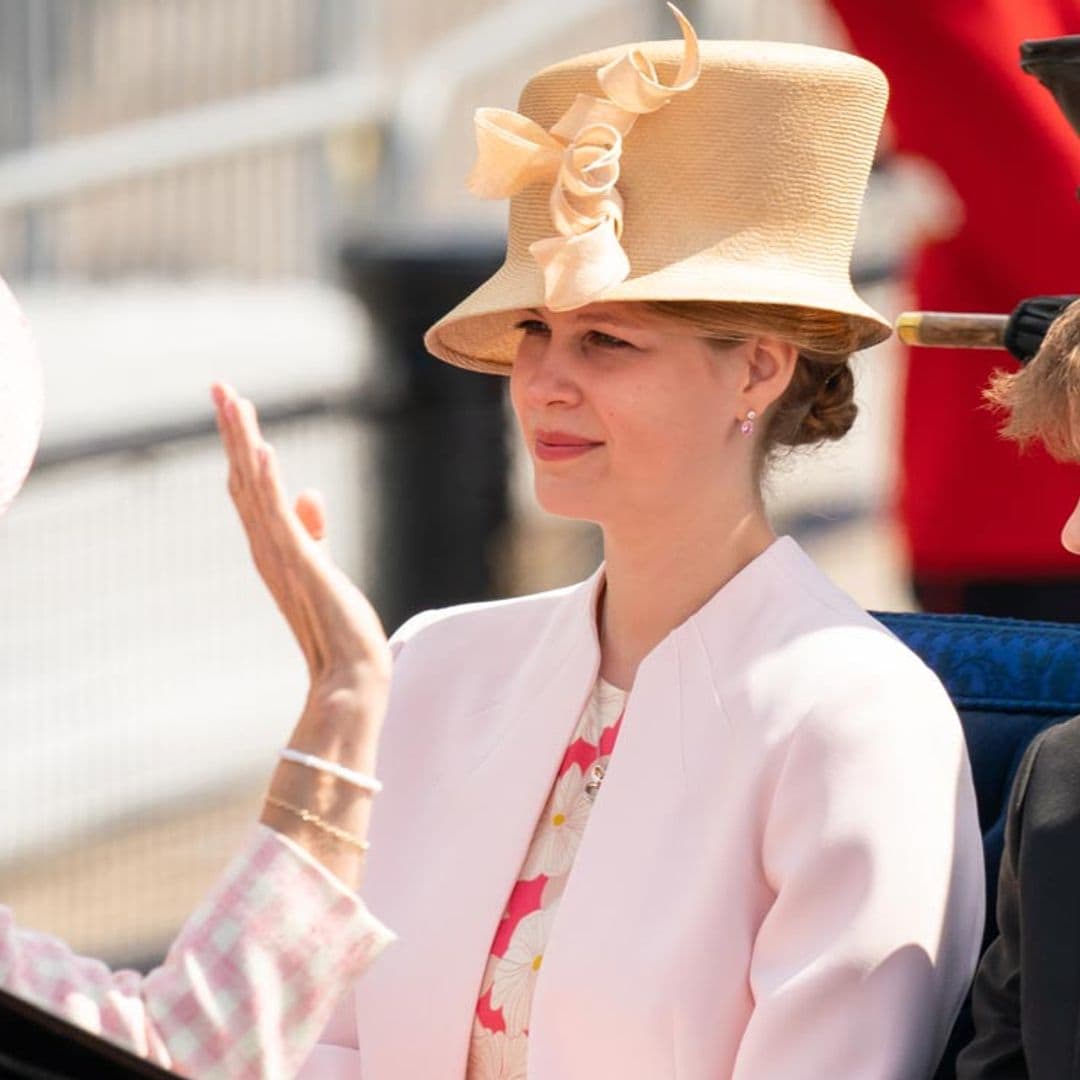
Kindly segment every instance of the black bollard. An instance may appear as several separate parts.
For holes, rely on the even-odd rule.
[[[364,584],[388,631],[419,610],[488,598],[492,595],[494,547],[508,518],[508,455],[504,397],[505,379],[454,368],[428,355],[422,342],[425,330],[497,269],[502,260],[503,244],[490,238],[429,238],[415,243],[396,237],[352,242],[343,249],[342,262],[348,287],[370,313],[375,334],[377,391],[386,406],[379,429],[376,462],[378,485],[374,580]]]

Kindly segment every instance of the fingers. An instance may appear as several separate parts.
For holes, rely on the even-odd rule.
[[[217,421],[230,466],[228,485],[231,496],[246,521],[241,503],[248,498],[262,501],[266,486],[263,475],[262,452],[266,446],[259,428],[255,407],[249,400],[240,398],[234,389],[226,384],[213,384],[212,394],[217,410]]]
[[[325,530],[325,511],[318,493],[308,493],[298,502],[307,518],[303,522],[288,502],[273,449],[262,436],[255,407],[251,401],[239,397],[234,389],[226,384],[214,384],[211,393],[217,409],[217,421],[230,464],[229,489],[250,538],[255,539],[254,532],[276,534],[279,542],[304,543],[309,537],[320,539]]]
[[[225,384],[216,384],[212,391],[219,426],[230,465],[229,490],[248,539],[256,568],[291,627],[314,679],[316,674],[355,663],[355,657],[378,652],[383,631],[369,632],[369,605],[316,542],[326,535],[327,518],[321,494],[307,490],[292,505],[287,498],[273,449],[263,440],[254,406]],[[369,647],[369,636],[376,644]]]
[[[226,384],[213,384],[212,395],[215,403],[217,423],[229,464],[228,488],[234,502],[240,510],[240,501],[254,486],[254,448],[245,444],[245,432],[240,423],[240,401],[234,389]]]
[[[256,452],[259,468],[257,498],[261,527],[270,541],[274,559],[287,580],[292,583],[287,600],[276,595],[311,670],[315,670],[324,660],[326,648],[324,633],[312,604],[311,590],[324,575],[318,560],[310,557],[309,531],[288,503],[278,468],[278,457],[270,445],[263,443]]]
[[[302,545],[308,538],[308,533],[299,520],[288,500],[280,474],[276,452],[273,447],[261,440],[255,451],[256,471],[254,479],[254,495],[258,502],[265,526],[275,538],[278,544],[286,548],[294,548]]]
[[[317,541],[324,540],[327,529],[327,520],[324,499],[320,492],[313,490],[301,492],[295,503],[295,512],[301,523],[312,538]]]
[[[230,493],[235,498],[240,479],[237,463],[239,452],[234,424],[235,402],[235,392],[225,385],[216,383],[212,387],[212,395],[215,406],[215,415],[218,428],[230,467],[229,482]]]
[[[255,406],[250,400],[241,398],[236,402],[236,424],[243,461],[246,471],[245,478],[257,487],[261,466],[260,451],[265,444],[258,422]]]

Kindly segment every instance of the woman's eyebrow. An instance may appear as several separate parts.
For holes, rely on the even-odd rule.
[[[588,314],[583,313],[576,316],[577,322],[586,322],[596,324],[601,324],[621,328],[638,330],[645,329],[647,324],[643,321],[629,317],[602,313]]]

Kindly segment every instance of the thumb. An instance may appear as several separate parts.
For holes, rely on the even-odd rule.
[[[319,541],[323,540],[327,531],[327,522],[325,504],[322,494],[316,490],[306,490],[297,497],[295,504],[295,511],[305,530],[314,540]]]

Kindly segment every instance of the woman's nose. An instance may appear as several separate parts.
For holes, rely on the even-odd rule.
[[[581,390],[577,379],[572,347],[567,343],[551,339],[533,354],[525,365],[522,373],[526,383],[525,388],[530,404],[541,407],[556,404],[576,404],[581,398]]]
[[[1061,536],[1062,545],[1072,553],[1080,555],[1080,500],[1064,525]]]

